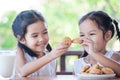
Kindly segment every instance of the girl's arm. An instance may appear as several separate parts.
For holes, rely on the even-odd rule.
[[[116,52],[112,55],[112,59],[116,61],[120,64],[120,52]]]
[[[119,55],[116,57],[116,59],[112,60],[104,56],[104,55],[102,55],[101,53],[93,53],[91,55],[94,59],[104,66],[108,67],[114,70],[113,70],[116,73],[117,76],[120,76],[120,63],[118,63],[118,61],[120,62],[120,56]],[[114,58],[115,58],[115,57]]]
[[[24,56],[22,55],[24,55],[23,51],[19,48],[18,47],[18,52],[16,57],[18,58],[16,58],[17,66],[16,64],[17,69],[16,67],[17,71],[18,72],[19,72],[21,76],[27,76],[34,72],[38,70],[45,65],[51,61],[55,59],[66,52],[68,48],[68,45],[62,43],[58,43],[60,44],[57,44],[55,48],[53,48],[53,50],[48,54],[47,54],[44,56],[40,58],[38,58],[38,59],[28,63],[26,63],[26,60]]]
[[[83,48],[87,51],[88,54],[92,56],[95,60],[104,66],[108,67],[112,69],[113,69],[117,76],[120,76],[120,63],[117,63],[120,62],[120,61],[118,61],[118,59],[120,60],[120,56],[119,55],[116,57],[114,58],[118,58],[116,59],[112,60],[104,56],[103,53],[106,51],[104,50],[99,51],[95,48],[94,43],[91,39],[85,38],[83,44],[81,45],[88,45]],[[104,47],[103,49],[105,49]]]
[[[17,52],[16,57],[15,61],[16,59],[16,67],[15,65],[16,69],[16,73],[19,77],[20,75],[20,69],[26,62],[26,60],[24,56],[24,52],[22,51],[20,47],[17,47]]]

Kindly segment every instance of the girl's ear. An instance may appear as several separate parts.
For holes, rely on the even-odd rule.
[[[110,30],[106,32],[105,37],[106,42],[107,41],[111,39],[112,33]]]
[[[17,35],[17,39],[20,43],[25,44],[25,39],[23,38],[19,35]]]

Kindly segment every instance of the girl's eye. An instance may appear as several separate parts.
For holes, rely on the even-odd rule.
[[[81,37],[85,36],[81,34],[80,37]]]
[[[33,38],[34,36],[34,38],[39,36],[37,35],[32,35]]]
[[[95,35],[95,33],[90,33],[90,35]]]
[[[45,31],[47,32],[43,32],[43,34],[47,34],[49,32]]]

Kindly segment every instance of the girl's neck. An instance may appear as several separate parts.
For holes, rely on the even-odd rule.
[[[84,59],[87,64],[91,64],[92,65],[97,63],[97,62],[91,55],[87,55],[89,56],[85,57],[85,59]]]
[[[38,55],[37,58],[40,58],[46,54],[43,52],[41,52],[36,54]]]
[[[86,63],[91,64],[92,65],[97,63],[97,62],[91,55],[87,55],[89,56],[85,57],[85,59],[84,59]],[[100,54],[106,55],[104,54],[108,51],[105,50],[103,51],[101,51]]]
[[[105,55],[107,51],[108,50],[102,50],[98,52],[101,52],[99,53]]]

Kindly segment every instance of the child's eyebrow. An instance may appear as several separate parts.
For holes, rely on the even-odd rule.
[[[33,33],[30,35],[35,35],[39,33]]]
[[[95,30],[91,30],[90,32],[97,31]]]
[[[89,32],[96,32],[96,30],[92,30]],[[78,32],[81,34],[82,33],[83,34],[85,32]]]
[[[80,34],[84,32],[79,32]]]
[[[89,32],[96,32],[96,30],[92,30]]]
[[[46,27],[43,31],[47,31]]]
[[[32,35],[40,34],[37,32],[35,32],[33,33],[30,34]],[[46,27],[42,32],[47,31]]]

